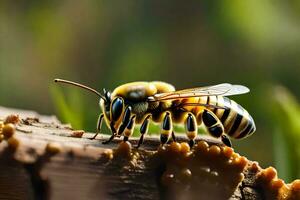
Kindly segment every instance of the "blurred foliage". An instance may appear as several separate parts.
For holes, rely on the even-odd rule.
[[[231,28],[241,31],[243,36],[253,47],[264,51],[268,49],[266,53],[271,52],[273,48],[279,48],[287,46],[291,46],[294,42],[299,43],[300,39],[300,28],[298,19],[300,15],[296,13],[300,6],[299,1],[279,1],[263,0],[241,1],[237,0],[231,1],[222,1],[222,10],[226,20]]]
[[[63,89],[53,83],[53,78],[63,78],[83,83],[101,91],[103,87],[111,90],[122,83],[141,80],[160,80],[172,83],[177,89],[228,82],[246,85],[252,90],[250,94],[231,97],[245,107],[254,118],[257,126],[257,132],[252,136],[243,140],[233,141],[236,149],[250,158],[259,161],[264,167],[275,164],[279,167],[279,173],[288,179],[300,177],[291,166],[296,166],[300,159],[288,150],[297,146],[296,142],[288,143],[292,137],[295,142],[296,138],[288,135],[296,132],[296,128],[290,128],[298,125],[299,115],[293,114],[286,108],[276,101],[275,92],[268,94],[274,82],[284,86],[298,99],[300,98],[299,84],[300,64],[300,3],[296,0],[269,0],[223,1],[193,0],[188,3],[177,0],[167,1],[106,1],[90,0],[84,1],[64,0],[18,1],[2,0],[0,6],[0,105],[32,109],[47,114],[52,114],[54,109],[63,122],[70,123],[76,128],[94,131],[97,117],[100,112],[97,99],[78,89],[67,87]],[[151,126],[153,132],[159,132],[159,126]],[[276,113],[287,113],[287,117],[282,117]],[[289,129],[283,129],[287,123]],[[283,130],[294,129],[288,132]],[[271,140],[275,146],[270,145]],[[107,129],[102,130],[108,133]]]
[[[55,104],[57,109],[57,113],[60,115],[62,120],[67,122],[71,124],[76,129],[83,128],[84,120],[84,112],[82,96],[79,95],[78,91],[70,90],[68,94],[68,98],[65,98],[66,94],[65,96],[57,87],[51,87],[51,91],[53,99],[53,101]]]
[[[288,181],[292,181],[296,177],[300,177],[300,148],[299,144],[300,140],[300,105],[293,95],[289,92],[286,88],[277,86],[274,90],[274,104],[273,109],[275,121],[274,131],[275,135],[274,140],[274,153],[275,163],[278,169],[282,174],[284,179]]]

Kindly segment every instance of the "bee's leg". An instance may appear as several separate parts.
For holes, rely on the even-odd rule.
[[[221,138],[222,142],[227,146],[231,147],[232,146],[230,140],[224,133],[224,127],[223,125],[214,113],[210,111],[205,109],[202,115],[202,120],[208,131],[213,137]]]
[[[171,134],[173,130],[171,115],[169,112],[166,112],[165,116],[163,120],[162,127],[161,135],[160,136],[161,144],[166,144],[168,141]]]
[[[90,137],[91,140],[95,139],[100,132],[103,119],[104,115],[105,114],[100,114],[97,121],[96,133],[91,139]]]
[[[172,139],[175,143],[176,141],[176,137],[174,131],[172,131],[171,135],[172,137]]]
[[[122,121],[122,124],[121,124],[117,134],[117,136],[121,136],[121,135],[124,131],[130,120],[131,112],[131,108],[129,105],[125,110]]]
[[[192,113],[188,113],[186,120],[185,127],[186,125],[186,132],[187,136],[189,139],[189,146],[192,147],[195,143],[195,139],[197,136],[197,123],[195,117]]]
[[[133,133],[134,128],[135,124],[135,120],[136,116],[134,114],[130,119],[130,120],[126,127],[124,131],[124,139],[122,140],[127,141],[128,141],[129,138]]]
[[[110,124],[110,128],[112,133],[111,137],[107,140],[102,142],[102,144],[107,144],[111,142],[117,134],[116,135],[116,131],[114,127],[114,123],[113,120]]]
[[[228,135],[223,134],[221,137],[222,142],[227,146],[230,147],[232,147],[232,144],[230,140],[227,136]]]
[[[116,135],[117,134],[112,134],[110,138],[107,140],[102,142],[102,144],[107,144],[111,142],[114,138]]]
[[[144,139],[144,135],[148,132],[149,125],[150,123],[150,119],[151,115],[148,115],[144,120],[140,128],[140,133],[141,135],[138,143],[136,147],[137,148],[139,148],[141,144],[142,144]]]

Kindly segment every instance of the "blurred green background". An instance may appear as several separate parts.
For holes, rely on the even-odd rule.
[[[189,1],[188,3],[180,1],[105,1],[91,0],[85,1],[63,0],[41,1],[35,0],[19,1],[1,0],[0,8],[0,105],[35,110],[45,114],[57,114],[62,121],[71,123],[76,128],[94,131],[99,108],[97,97],[76,88],[62,87],[53,84],[53,78],[62,78],[80,82],[100,90],[104,87],[111,90],[120,84],[138,80],[162,80],[173,84],[179,89],[227,82],[246,85],[251,89],[251,93],[232,97],[251,113],[256,122],[257,130],[253,136],[240,141],[234,141],[235,150],[251,159],[259,161],[264,168],[270,165],[276,166],[279,172],[279,176],[287,181],[300,177],[300,109],[299,105],[300,91],[300,1],[295,0],[203,1]]]

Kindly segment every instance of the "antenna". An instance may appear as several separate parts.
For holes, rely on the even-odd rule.
[[[55,79],[54,82],[58,83],[62,83],[76,86],[92,92],[96,94],[105,101],[106,101],[105,97],[98,92],[98,91],[94,89],[89,87],[82,84],[77,83],[75,82],[62,79]]]

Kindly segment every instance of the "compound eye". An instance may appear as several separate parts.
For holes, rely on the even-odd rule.
[[[118,97],[114,99],[111,106],[111,118],[113,121],[117,121],[120,117],[123,111],[124,103],[123,104],[123,99],[119,97]]]

